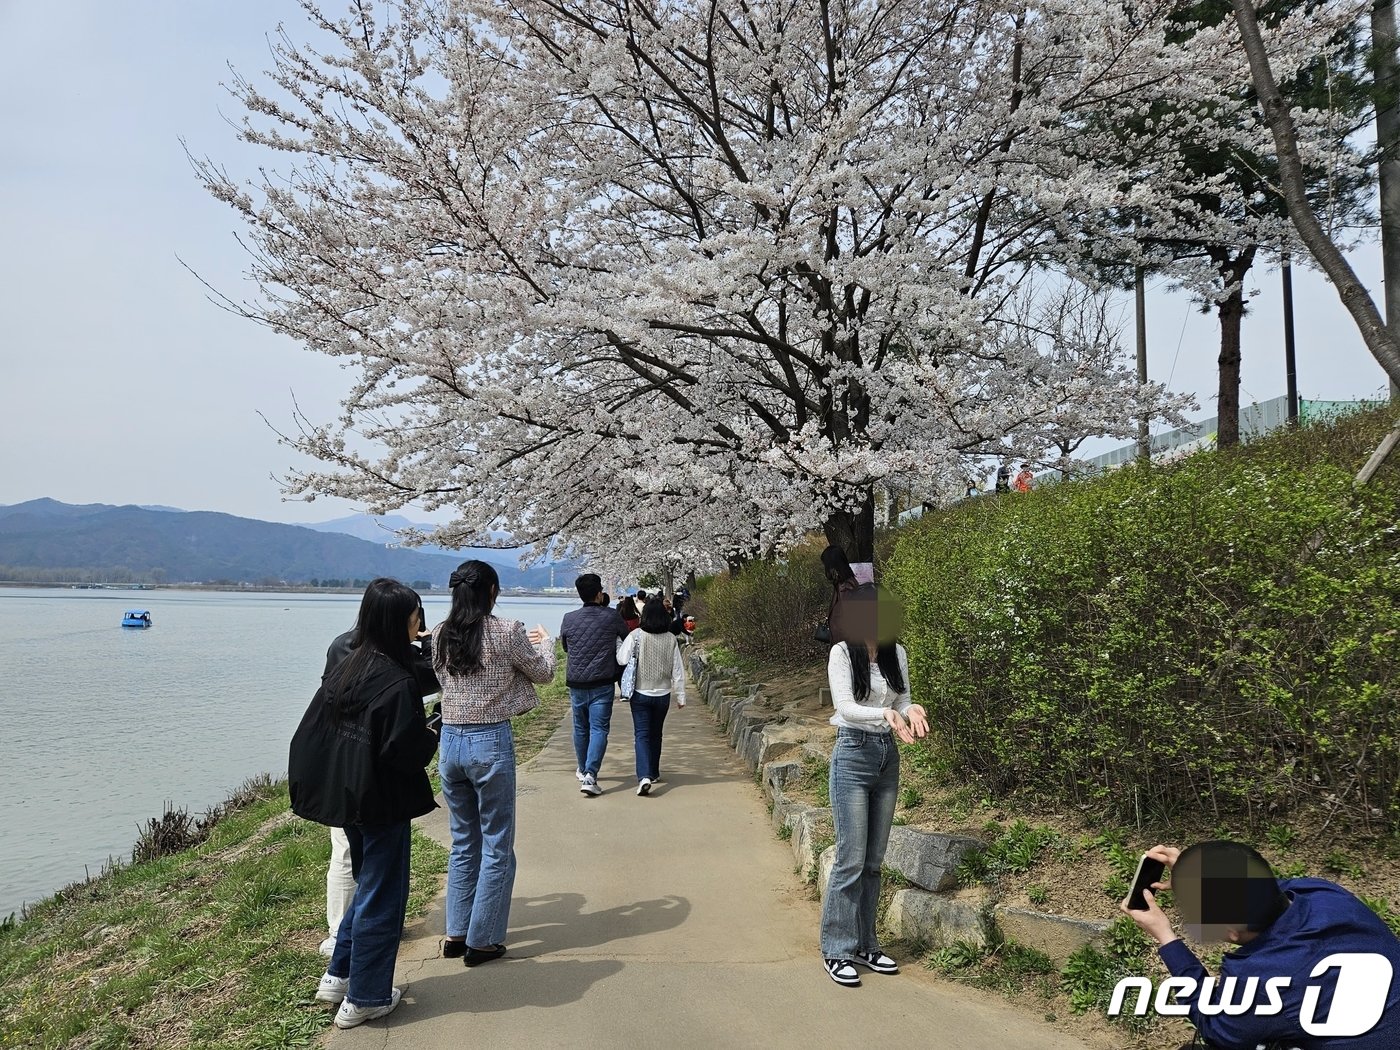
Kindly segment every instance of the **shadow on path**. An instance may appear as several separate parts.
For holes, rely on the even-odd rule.
[[[580,893],[560,893],[512,900],[511,928],[506,939],[512,954],[519,958],[532,958],[553,952],[594,947],[617,940],[642,936],[671,929],[683,923],[690,914],[691,906],[688,899],[675,896],[636,902],[591,912],[584,911],[588,900]]]

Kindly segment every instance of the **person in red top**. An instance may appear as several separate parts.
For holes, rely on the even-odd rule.
[[[1034,476],[1029,463],[1023,463],[1013,482],[1013,487],[1017,492],[1026,493],[1030,492],[1033,486]]]
[[[629,632],[636,629],[640,624],[640,613],[632,596],[625,596],[618,605],[618,611],[621,615]]]

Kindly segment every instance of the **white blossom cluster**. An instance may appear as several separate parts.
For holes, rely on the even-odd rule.
[[[399,0],[334,16],[304,5],[328,45],[315,49],[282,35],[267,86],[236,79],[247,141],[287,153],[291,165],[249,186],[208,160],[197,165],[202,181],[246,220],[259,296],[242,309],[314,350],[341,358],[357,379],[336,421],[303,420],[290,442],[325,465],[287,479],[293,495],[338,494],[381,513],[411,504],[457,515],[429,538],[445,545],[481,544],[502,528],[524,541],[552,538],[616,571],[665,564],[703,569],[774,550],[815,529],[868,557],[876,486],[939,493],[985,456],[1053,456],[1076,435],[1131,436],[1140,416],[1173,418],[1185,402],[1134,378],[1100,312],[1059,309],[1060,324],[1040,324],[1024,292],[1036,274],[1098,285],[1103,263],[1157,264],[1134,230],[1286,246],[1290,234],[1273,220],[1227,222],[1183,208],[1182,141],[1268,152],[1269,131],[1248,113],[1248,69],[1227,25],[1169,45],[1165,3],[1085,4],[1080,0],[672,0]],[[1271,31],[1271,52],[1284,72],[1360,6],[1326,4]],[[1300,119],[1308,150],[1324,163],[1350,163],[1323,120]],[[1143,123],[1145,114],[1170,112],[1169,127]],[[1213,280],[1181,263],[1181,282]]]

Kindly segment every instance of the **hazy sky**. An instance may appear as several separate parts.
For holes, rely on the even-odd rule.
[[[0,247],[0,367],[0,504],[48,496],[68,502],[153,503],[292,522],[324,520],[356,509],[335,501],[283,502],[273,476],[295,463],[257,413],[290,427],[292,391],[312,419],[329,419],[349,382],[335,363],[218,309],[179,258],[231,296],[250,296],[234,213],[204,193],[189,168],[180,140],[238,172],[251,172],[259,161],[224,121],[240,112],[221,87],[230,64],[248,76],[268,67],[267,37],[282,20],[299,40],[310,35],[293,0],[191,0],[41,3],[0,0]],[[1362,346],[1330,286],[1306,270],[1295,275],[1302,396],[1339,399],[1375,394],[1385,377]],[[1205,416],[1213,413],[1218,328],[1185,299],[1158,293],[1149,296],[1150,375],[1197,394]],[[1244,333],[1244,403],[1284,393],[1277,273],[1259,270]],[[1377,252],[1368,248],[1356,261],[1364,278],[1379,287]]]

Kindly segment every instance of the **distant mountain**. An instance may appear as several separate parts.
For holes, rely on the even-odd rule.
[[[399,543],[397,533],[407,529],[430,531],[434,528],[433,524],[414,522],[400,515],[382,515],[356,514],[319,523],[307,523],[304,527],[318,531],[343,534],[378,543]],[[514,563],[519,553],[519,548],[473,548],[451,549],[430,545],[410,549],[450,555],[459,559],[478,558],[496,563],[503,560]],[[510,533],[494,530],[491,535],[494,540],[509,541]]]
[[[0,566],[23,570],[86,569],[123,571],[136,579],[170,582],[208,582],[224,580],[245,583],[367,579],[382,575],[443,587],[463,555],[388,548],[384,544],[337,533],[210,512],[154,510],[134,506],[70,505],[46,498],[0,508]],[[520,570],[511,555],[496,550],[489,559],[497,568],[503,587],[535,588],[549,584],[549,567]]]
[[[549,571],[553,566],[555,578],[561,586],[568,586],[581,569],[579,563],[569,560],[557,560],[547,555],[529,570],[519,570],[518,563],[522,548],[503,547],[499,548],[470,547],[457,550],[431,545],[407,549],[450,556],[458,562],[474,558],[496,565],[499,572],[503,564],[536,580],[531,586],[550,586]],[[406,529],[415,528],[426,532],[434,528],[432,524],[414,522],[400,515],[382,515],[356,514],[319,523],[309,523],[305,527],[319,531],[349,535],[376,543],[389,544],[399,542],[396,533]],[[491,531],[492,538],[503,542],[511,540],[511,534],[503,531]]]

